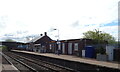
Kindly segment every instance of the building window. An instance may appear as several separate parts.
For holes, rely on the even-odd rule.
[[[61,50],[61,44],[59,42],[58,47],[58,49]]]
[[[78,51],[78,43],[75,43],[74,46],[74,50],[77,51]]]
[[[52,45],[50,43],[50,49],[52,49]]]

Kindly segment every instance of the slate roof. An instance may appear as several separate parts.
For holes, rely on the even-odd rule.
[[[27,42],[28,43],[35,42],[43,37],[44,36],[40,36],[36,37],[33,39]]]

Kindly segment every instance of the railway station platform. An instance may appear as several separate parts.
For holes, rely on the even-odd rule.
[[[6,71],[11,72],[15,71],[13,72],[19,72],[18,69],[17,69],[12,65],[2,64],[2,72],[6,72]]]
[[[78,62],[88,64],[99,66],[104,67],[116,69],[119,69],[120,71],[120,64],[112,62],[102,61],[98,61],[95,59],[87,58],[83,58],[75,56],[67,55],[61,55],[60,53],[60,55],[49,53],[43,53],[33,52],[27,51],[17,50],[13,50],[11,51],[18,52],[25,53],[39,55],[49,57],[55,58],[62,59],[70,61]]]
[[[6,59],[3,58],[2,56],[2,52],[0,52],[0,72],[20,72],[8,59],[5,55],[3,55]],[[6,60],[7,59],[7,60]],[[9,61],[9,62],[8,62]]]

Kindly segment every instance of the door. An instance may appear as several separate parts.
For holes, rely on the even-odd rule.
[[[113,61],[113,50],[116,48],[113,46],[106,46],[106,52],[108,55],[108,59],[109,61]]]
[[[72,54],[72,43],[69,43],[68,46],[68,54]]]
[[[82,57],[85,57],[85,50],[82,50]]]
[[[62,43],[62,53],[65,54],[65,43]]]

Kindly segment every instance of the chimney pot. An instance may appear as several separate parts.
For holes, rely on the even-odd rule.
[[[47,32],[43,33],[46,35],[44,36],[47,36]]]
[[[41,37],[43,34],[40,34]]]

